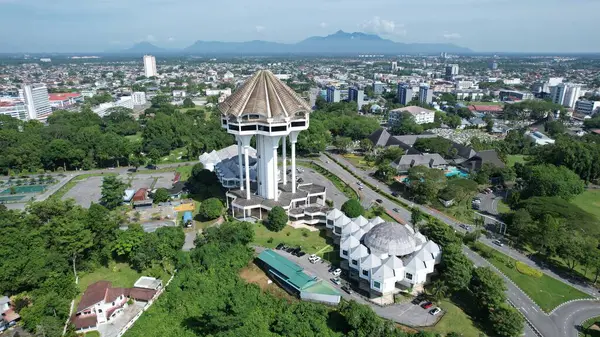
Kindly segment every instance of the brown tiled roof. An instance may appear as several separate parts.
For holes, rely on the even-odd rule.
[[[131,288],[129,293],[129,297],[135,300],[148,301],[153,298],[157,291],[156,290],[141,288]]]
[[[80,329],[90,327],[95,327],[97,324],[97,319],[96,315],[92,315],[88,316],[84,316],[86,317],[78,316],[72,316],[71,321],[74,325],[77,330]]]
[[[88,286],[81,299],[77,307],[77,312],[87,308],[103,300],[105,297],[107,289],[111,287],[111,282],[107,281],[98,281]]]
[[[105,298],[105,302],[109,303],[114,301],[118,299],[118,297],[122,295],[126,296],[128,292],[129,288],[108,288],[106,292]]]
[[[222,114],[226,115],[239,117],[245,114],[255,114],[260,115],[265,118],[277,118],[294,117],[296,113],[302,112],[307,113],[311,113],[311,108],[309,104],[268,70],[260,70],[249,79],[245,83],[223,102],[218,107]]]
[[[20,315],[15,312],[12,308],[10,308],[3,313],[2,314],[2,319],[7,322],[10,322],[18,320],[20,317]]]

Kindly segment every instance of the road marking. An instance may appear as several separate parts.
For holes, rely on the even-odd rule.
[[[523,307],[521,307],[522,310],[528,313],[528,311]]]

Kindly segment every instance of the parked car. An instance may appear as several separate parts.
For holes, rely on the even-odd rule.
[[[434,316],[438,315],[442,310],[438,307],[435,308],[429,311],[430,314]]]
[[[383,203],[383,200],[381,199],[377,199],[375,200],[377,203],[381,203],[379,204]]]
[[[313,258],[309,258],[309,261],[314,264],[315,264],[321,261],[321,258],[318,256],[314,256]]]
[[[433,303],[429,301],[426,302],[422,304],[421,305],[422,308],[424,309],[428,309],[432,307],[433,305]]]
[[[396,192],[392,192],[392,196],[397,197],[400,195]]]
[[[339,277],[335,277],[330,279],[333,283],[337,285],[341,285],[341,279]]]
[[[499,240],[495,239],[497,240],[494,240],[491,242],[500,247],[504,246],[503,245],[503,243]]]
[[[466,230],[466,231],[470,231],[471,229],[471,227],[469,225],[465,224],[460,224],[459,227],[460,227]]]
[[[359,181],[357,181],[357,185],[359,185],[359,186],[363,184]]]
[[[419,305],[424,299],[424,297],[420,295],[416,297],[411,301],[412,304]]]
[[[353,294],[353,292],[350,287],[349,285],[345,285],[341,287],[342,290],[349,294]]]
[[[337,277],[341,275],[342,271],[340,268],[338,268],[336,269],[331,273],[336,277]]]
[[[301,251],[296,255],[299,257],[304,257],[302,256],[306,255],[306,253],[302,251]]]
[[[278,250],[280,250],[284,248],[286,246],[282,243],[281,243],[277,245],[276,248]]]
[[[392,210],[398,213],[401,211],[397,208],[395,208]]]
[[[363,187],[361,186],[358,187],[359,190],[363,190]]]

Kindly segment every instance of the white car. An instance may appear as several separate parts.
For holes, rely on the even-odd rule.
[[[438,315],[442,310],[438,307],[435,308],[429,311],[429,313],[434,316]]]
[[[317,256],[315,256],[315,257],[311,259],[309,257],[309,261],[314,264],[315,264],[321,261],[321,258]]]
[[[336,277],[337,277],[341,275],[342,271],[340,268],[338,268],[336,269],[331,273]]]

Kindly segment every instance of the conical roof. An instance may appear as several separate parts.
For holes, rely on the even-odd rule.
[[[310,113],[311,108],[307,102],[296,94],[293,90],[277,78],[268,70],[259,70],[229,97],[224,102],[220,103],[218,107],[222,114],[228,116],[239,117],[246,114],[258,115],[262,118],[272,118],[280,120],[287,117],[292,118],[298,113]]]

